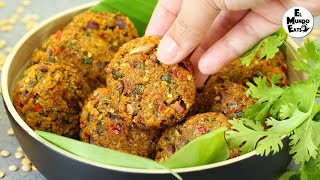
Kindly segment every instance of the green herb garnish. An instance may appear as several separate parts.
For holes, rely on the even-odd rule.
[[[259,58],[260,56],[260,59],[264,58],[267,60],[275,56],[275,54],[279,51],[279,47],[283,44],[286,38],[286,34],[284,30],[285,29],[281,29],[269,36],[260,41],[257,45],[240,57],[240,60],[243,65],[247,65],[248,66],[253,58],[254,58],[259,51],[260,51]]]
[[[303,82],[299,82],[286,87],[279,87],[274,84],[279,78],[275,77],[271,85],[267,85],[267,78],[255,78],[254,83],[248,83],[249,88],[247,94],[259,100],[256,104],[248,108],[244,114],[244,118],[230,121],[234,130],[227,132],[227,139],[233,146],[237,146],[241,145],[241,150],[244,154],[255,149],[259,155],[267,155],[271,153],[277,153],[283,146],[281,139],[285,136],[289,136],[290,141],[289,145],[291,148],[290,152],[293,156],[294,162],[301,165],[300,169],[297,173],[301,175],[300,178],[304,179],[306,173],[310,173],[310,169],[314,168],[318,173],[320,170],[320,165],[309,165],[319,161],[319,156],[320,136],[318,136],[320,129],[319,115],[320,113],[320,105],[316,98],[319,97],[320,79],[319,71],[320,69],[320,47],[319,43],[307,40],[303,48],[298,49],[298,54],[294,53],[290,47],[284,42],[287,47],[293,54],[295,59],[292,63],[295,69],[298,71],[307,73],[309,77]],[[266,129],[261,125],[267,115],[271,116],[265,120],[265,124],[270,127]],[[313,174],[307,177],[312,177],[317,172],[313,172]],[[291,174],[286,173],[283,177]]]

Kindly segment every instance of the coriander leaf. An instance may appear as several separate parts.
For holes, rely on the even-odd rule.
[[[279,51],[279,47],[283,44],[284,40],[285,40],[284,37],[277,35],[273,35],[268,37],[263,40],[263,45],[264,45],[261,50],[259,55],[260,59],[264,58],[265,56],[266,60],[270,59],[275,56],[275,54]]]
[[[281,74],[276,74],[274,75],[273,75],[271,79],[269,79],[271,83],[275,85],[275,84],[279,83],[282,78],[283,78]]]
[[[297,59],[296,57],[296,60],[292,62],[294,68],[299,71],[307,73],[310,76],[312,76],[319,80],[320,78],[320,76],[318,72],[320,71],[320,44],[316,42],[312,41],[310,41],[309,39],[304,43],[304,47],[298,49],[299,55]]]
[[[318,151],[318,145],[314,144],[313,140],[314,134],[318,135],[318,132],[320,132],[320,128],[315,130],[317,131],[315,132],[314,133],[314,129],[310,127],[314,127],[314,123],[318,123],[311,120],[308,120],[303,123],[299,128],[295,129],[293,135],[290,136],[290,140],[291,140],[289,144],[291,147],[290,154],[294,154],[293,158],[297,164],[305,161],[309,161],[311,157],[316,158],[317,154],[318,154],[317,149]]]
[[[228,146],[225,140],[225,132],[228,128],[223,127],[210,132],[197,138],[190,142],[185,146],[184,146],[176,152],[170,157],[162,163],[164,165],[169,168],[176,168],[191,167],[208,164],[221,161],[226,160],[230,155]]]
[[[283,94],[284,90],[285,89],[274,85],[270,86],[268,86],[267,79],[266,77],[257,77],[259,78],[254,78],[254,82],[256,85],[253,84],[249,82],[247,84],[249,88],[247,92],[247,94],[256,99],[258,99],[258,103],[266,102],[268,101],[272,101],[278,98]]]
[[[300,172],[298,171],[288,171],[286,172],[279,177],[278,180],[289,180],[293,179],[291,180],[295,179],[298,179],[299,175],[300,177]]]
[[[302,165],[301,166],[299,170],[301,175],[301,180],[312,180],[319,179],[320,175],[320,158],[319,156],[316,158],[311,158],[309,161]]]
[[[243,110],[243,117],[246,118],[257,121],[263,122],[266,118],[269,113],[269,111],[273,103],[271,102],[264,102],[266,103],[259,104],[257,103],[251,106],[247,109]]]
[[[267,116],[271,107],[272,107],[274,101],[278,99],[285,91],[285,89],[274,85],[273,83],[277,81],[278,77],[276,74],[272,79],[271,82],[271,86],[268,86],[267,78],[266,77],[260,78],[262,77],[254,78],[254,82],[256,85],[253,84],[249,82],[247,84],[249,88],[247,92],[247,95],[252,97],[256,99],[258,99],[257,103],[251,106],[247,109],[242,112],[244,112],[243,117],[257,121],[263,122]]]
[[[261,47],[263,43],[261,40],[256,46],[251,49],[239,58],[241,62],[242,66],[243,65],[249,66],[251,62],[252,59],[254,58]]]
[[[241,153],[246,153],[250,152],[254,150],[256,146],[258,141],[263,137],[267,136],[266,135],[264,131],[264,127],[258,122],[254,122],[254,121],[248,119],[242,118],[243,119],[238,119],[230,120],[229,122],[234,130],[226,132],[227,138],[227,140],[229,143],[233,148],[238,147],[241,145],[240,149]]]
[[[279,117],[281,120],[291,117],[294,111],[296,106],[294,104],[291,103],[287,104],[281,105],[281,107],[279,111]]]
[[[259,51],[260,49],[260,56],[259,54],[260,59],[266,57],[266,61],[267,60],[275,56],[275,54],[279,51],[279,47],[284,43],[286,36],[284,29],[281,29],[269,36],[260,41],[258,44],[243,55],[240,58],[241,63],[248,66],[253,58],[254,58]]]

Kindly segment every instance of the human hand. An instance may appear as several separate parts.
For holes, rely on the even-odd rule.
[[[174,64],[179,62],[191,54],[190,60],[193,64],[197,87],[201,87],[209,75],[217,72],[226,65],[244,53],[265,37],[271,34],[280,28],[283,15],[287,9],[296,6],[301,6],[311,11],[314,16],[320,14],[320,5],[319,0],[242,0],[240,1],[234,0],[159,0],[146,31],[146,35],[154,35],[163,37],[159,45],[157,55],[159,60],[166,64]]]

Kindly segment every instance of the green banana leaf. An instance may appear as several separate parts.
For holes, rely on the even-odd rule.
[[[130,168],[149,169],[165,169],[173,175],[178,179],[183,179],[179,175],[163,165],[154,161],[153,160],[138,156],[106,148],[105,148],[76,140],[58,135],[51,133],[37,130],[34,132],[49,142],[66,151],[83,158],[97,162],[109,165],[124,167]]]
[[[153,11],[158,1],[156,0],[103,0],[95,6],[91,8],[91,11],[96,12],[119,12],[129,17],[130,19],[135,25],[137,29],[140,36],[143,36],[146,28],[151,17]]]
[[[192,141],[175,153],[168,159],[162,163],[164,165],[169,168],[176,168],[191,167],[209,164],[225,160],[229,157],[230,154],[228,146],[225,140],[225,132],[228,128],[223,127],[218,129],[201,136]]]

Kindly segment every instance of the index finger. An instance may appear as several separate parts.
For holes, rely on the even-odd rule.
[[[177,16],[181,8],[182,0],[159,0],[154,10],[151,18],[145,33],[145,35],[150,36],[157,36],[162,37],[167,31],[173,23]]]

